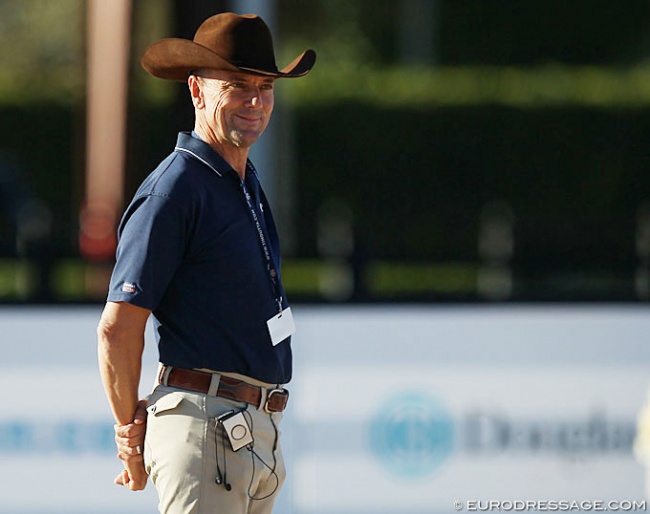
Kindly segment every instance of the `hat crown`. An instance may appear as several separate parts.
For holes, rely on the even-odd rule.
[[[258,15],[239,15],[232,13],[223,13],[207,19],[199,28],[196,33],[193,41],[208,49],[238,68],[247,68],[274,73],[278,72],[274,55],[272,37],[267,25]]]
[[[206,19],[196,32],[193,40],[181,38],[167,38],[152,44],[144,52],[141,59],[142,67],[155,77],[183,82],[187,82],[189,76],[193,71],[201,69],[212,69],[243,72],[277,78],[288,77],[302,77],[311,71],[317,57],[313,49],[306,50],[280,71],[276,64],[270,30],[264,21],[257,15],[239,15],[232,13],[221,13]]]

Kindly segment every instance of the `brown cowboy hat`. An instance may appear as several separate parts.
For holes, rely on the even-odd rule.
[[[192,71],[203,68],[243,72],[279,78],[287,78],[305,76],[315,64],[316,55],[313,50],[306,50],[286,67],[279,71],[276,65],[271,34],[267,26],[259,16],[251,14],[239,15],[232,13],[222,13],[213,16],[204,21],[196,32],[193,40],[177,38],[168,38],[153,44],[146,49],[141,60],[142,67],[155,77],[171,80],[185,82]]]

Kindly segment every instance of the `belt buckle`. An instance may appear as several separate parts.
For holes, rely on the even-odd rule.
[[[277,394],[286,394],[288,397],[288,392],[286,389],[282,388],[274,388],[268,392],[264,406],[264,411],[269,414],[271,414],[275,412],[279,412],[281,411],[276,411],[270,410],[269,406],[269,402],[274,395]]]

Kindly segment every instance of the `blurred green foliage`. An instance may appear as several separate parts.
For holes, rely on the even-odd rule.
[[[316,48],[319,61],[309,81],[287,81],[285,98],[289,101],[328,103],[345,99],[380,105],[466,105],[490,103],[527,107],[566,104],[602,106],[637,106],[650,104],[650,66],[646,62],[650,49],[650,4],[642,0],[591,0],[554,1],[414,0],[434,5],[427,23],[434,35],[431,61],[418,66],[406,66],[398,53],[401,7],[405,2],[382,0],[330,0],[317,2],[305,0],[277,0],[276,43],[279,63],[285,63],[304,48]],[[66,103],[82,102],[84,97],[85,43],[85,2],[81,0],[1,0],[0,5],[0,104],[23,104],[32,101]],[[149,78],[139,67],[139,56],[148,43],[174,34],[173,0],[133,0],[132,93],[139,101],[168,103],[174,99],[174,88],[169,83]]]
[[[494,104],[520,108],[536,108],[566,106],[579,106],[599,108],[636,108],[650,105],[650,64],[623,68],[587,66],[574,67],[556,64],[531,68],[470,66],[428,68],[420,67],[361,68],[330,66],[326,63],[319,63],[319,67],[314,69],[312,81],[296,81],[286,84],[287,94],[293,102],[307,106],[332,104],[343,100],[384,107],[411,107],[464,106]]]
[[[83,97],[84,69],[85,12],[83,0],[1,0],[0,5],[0,33],[2,40],[0,47],[0,104],[23,104],[35,101],[44,102],[67,103],[77,102]]]

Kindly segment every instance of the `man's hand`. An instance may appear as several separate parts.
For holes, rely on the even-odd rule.
[[[122,460],[125,468],[114,480],[114,484],[126,486],[133,491],[143,490],[146,486],[148,477],[144,465],[144,441],[146,429],[146,418],[147,414],[146,409],[149,400],[143,399],[138,402],[133,421],[125,425],[115,425],[115,440],[118,451],[118,458]]]

